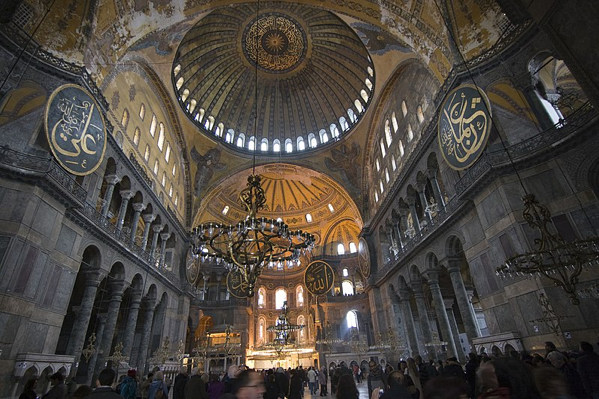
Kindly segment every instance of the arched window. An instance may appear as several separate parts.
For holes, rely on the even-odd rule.
[[[387,119],[385,122],[385,127],[384,129],[385,133],[385,137],[387,145],[387,147],[390,147],[392,142],[392,138],[390,124],[389,120]]]
[[[140,139],[140,131],[139,127],[136,127],[133,138],[133,142],[136,147],[139,143]]]
[[[408,111],[407,109],[407,105],[405,101],[402,101],[401,105],[402,113],[404,117],[406,116]]]
[[[414,136],[413,131],[411,125],[412,124],[408,124],[408,130],[407,134],[408,140],[407,140],[409,144],[412,141]]]
[[[343,243],[339,243],[337,246],[337,254],[340,255],[344,255],[345,253],[345,248]]]
[[[392,115],[392,121],[394,133],[396,133],[398,130],[398,124],[395,112],[393,112]]]
[[[177,80],[176,87],[178,91],[182,86],[184,82],[184,78],[182,77],[181,77]]]
[[[155,133],[157,125],[157,119],[155,115],[153,113],[150,129],[149,131],[152,137],[155,137]]]
[[[187,98],[189,95],[189,91],[190,90],[186,89],[183,92],[182,96],[181,94],[181,101],[184,102],[185,102]]]
[[[364,109],[362,105],[362,104],[359,99],[356,99],[354,102],[354,104],[358,112],[358,113],[362,113],[362,112]]]
[[[228,129],[225,137],[225,141],[228,143],[233,143],[234,137],[234,133],[233,129]]]
[[[331,124],[330,127],[331,136],[334,137],[339,137],[339,132],[338,128],[336,124]]]
[[[161,184],[163,188],[165,187],[166,183],[166,172],[163,172],[162,178],[161,180]]]
[[[158,173],[159,167],[159,163],[157,158],[154,163],[153,172],[156,176]]]
[[[229,205],[227,205],[223,208],[222,213],[223,215],[227,215],[228,212],[230,208]]]
[[[214,126],[215,119],[213,116],[209,116],[207,119],[205,126],[206,129],[208,130],[212,130]]]
[[[176,207],[178,204],[178,193],[175,193],[175,196],[174,203]]]
[[[297,138],[297,147],[298,151],[302,151],[305,150],[305,143],[303,137],[301,137],[301,136]]]
[[[380,140],[380,146],[383,159],[386,155],[386,148],[384,143],[384,139],[382,137]]]
[[[345,117],[341,116],[339,119],[339,124],[342,130],[344,131],[348,131],[350,127]]]
[[[327,143],[329,139],[328,136],[328,135],[325,129],[321,129],[319,132],[320,138],[321,143]]]
[[[146,145],[144,155],[144,159],[147,163],[149,161],[150,153],[150,149],[149,145]]]
[[[172,173],[173,177],[176,176],[176,164],[174,164],[172,169]]]
[[[354,295],[354,291],[352,282],[348,280],[344,280],[342,283],[342,291],[343,295]]]
[[[171,147],[169,142],[167,142],[167,145],[165,153],[165,161],[168,163],[170,159]]]
[[[393,157],[391,158],[392,162],[392,170],[395,171],[397,167],[395,159],[395,157]]]
[[[215,135],[218,137],[222,137],[224,130],[224,125],[222,122],[217,125],[217,129],[215,131]]]
[[[197,104],[197,101],[195,99],[191,99],[190,103],[188,105],[188,112],[192,114]]]
[[[142,103],[140,107],[139,116],[142,121],[145,117],[145,105]]]
[[[329,202],[328,207],[329,211],[332,213],[334,212],[334,208],[332,204],[330,203]]]
[[[361,96],[365,103],[368,103],[368,99],[369,99],[368,93],[364,90],[362,89],[360,92]]]
[[[265,308],[266,306],[266,292],[264,288],[260,288],[258,291],[258,308]]]
[[[250,151],[254,151],[255,149],[255,137],[253,136],[251,136],[248,143],[248,148]]]
[[[124,109],[121,121],[121,125],[122,125],[124,130],[126,130],[129,120],[129,113],[127,109]]]
[[[266,325],[265,319],[261,318],[259,319],[258,338],[258,343],[259,345],[264,343],[265,337],[265,330],[266,332],[265,323]]]
[[[390,177],[388,170],[388,168],[385,168],[385,175],[386,183],[389,183]]]
[[[242,133],[241,132],[238,136],[236,143],[236,146],[241,148],[244,147],[245,141],[245,135]]]
[[[367,78],[366,77],[365,81],[366,86],[371,92],[373,87],[371,80]]]
[[[355,310],[350,310],[346,315],[346,319],[347,327],[348,329],[353,328],[359,329],[358,322],[357,314]]]
[[[267,152],[268,150],[268,140],[267,138],[263,138],[261,141],[260,150],[263,152]]]
[[[380,191],[382,195],[384,192],[384,185],[382,180],[379,181]]]
[[[356,253],[357,251],[357,247],[355,243],[354,242],[350,242],[349,247],[350,253]]]
[[[163,123],[161,122],[160,124],[158,141],[157,144],[160,151],[162,152],[164,146],[165,134],[165,128]]]
[[[179,73],[181,69],[181,65],[179,64],[177,64],[173,71],[173,72],[175,76]]]
[[[298,307],[300,307],[304,306],[304,292],[303,285],[302,287],[301,285],[296,288],[296,303]]]
[[[311,223],[312,221],[312,217],[310,213],[306,214],[306,221],[307,223]]]
[[[293,151],[293,147],[291,139],[286,139],[285,142],[285,150],[287,153],[291,153]]]
[[[173,192],[173,186],[171,183],[169,190],[169,197],[172,198]]]
[[[378,158],[375,160],[375,164],[376,166],[377,172],[380,172],[380,162]]]
[[[305,328],[303,328],[299,330],[298,336],[299,344],[304,343],[306,337]],[[297,324],[300,325],[305,325],[305,318],[303,315],[299,315],[297,319]]]
[[[417,116],[419,123],[422,123],[424,121],[424,117],[422,109],[422,106],[419,105],[417,109]]]
[[[399,153],[400,157],[403,157],[405,152],[403,144],[403,143],[400,139],[399,144]]]
[[[317,141],[316,137],[314,133],[309,133],[308,136],[308,140],[310,148],[314,148],[317,147]]]
[[[347,111],[348,116],[351,123],[355,123],[357,119],[357,117],[354,112],[353,109],[349,108]]]
[[[367,68],[368,73],[372,78],[374,73],[374,72],[372,68],[369,65]]]
[[[375,191],[374,194],[375,202],[378,203],[379,199],[378,193]]]
[[[288,301],[287,300],[287,294],[286,290],[282,288],[278,288],[276,291],[275,296],[275,301],[276,309],[281,309],[283,306],[284,302]]]
[[[202,122],[203,119],[205,114],[205,110],[202,108],[200,108],[194,119],[199,122]]]
[[[273,142],[273,152],[280,152],[280,141],[277,139],[276,138]]]

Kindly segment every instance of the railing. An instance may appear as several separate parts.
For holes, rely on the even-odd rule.
[[[460,196],[467,191],[485,176],[495,169],[520,162],[530,158],[537,157],[544,152],[556,150],[558,146],[570,140],[579,131],[598,117],[597,111],[587,102],[567,118],[561,121],[549,129],[543,132],[504,149],[497,150],[484,153],[479,159],[462,177],[456,184],[456,195]]]
[[[0,146],[0,164],[1,164],[9,169],[20,172],[34,172],[34,174],[44,174],[49,170],[52,159],[48,157],[44,157],[32,154],[23,153],[12,149],[7,145]]]

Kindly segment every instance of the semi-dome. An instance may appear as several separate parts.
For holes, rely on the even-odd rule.
[[[353,30],[333,13],[305,5],[276,3],[276,8],[270,4],[257,9],[256,3],[218,9],[208,14],[189,30],[180,45],[173,66],[173,81],[180,105],[188,116],[203,133],[215,138],[234,149],[281,155],[307,151],[338,140],[356,124],[370,103],[374,89],[374,72],[371,58],[362,42]]]

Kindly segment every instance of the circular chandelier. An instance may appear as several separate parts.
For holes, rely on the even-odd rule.
[[[288,225],[280,219],[271,219],[257,216],[257,212],[263,208],[266,201],[264,191],[261,186],[261,176],[253,174],[248,177],[247,187],[241,191],[239,196],[248,213],[246,218],[234,225],[230,225],[213,222],[202,224],[194,228],[191,235],[193,253],[198,256],[202,263],[210,262],[222,265],[231,271],[238,271],[248,287],[247,292],[249,297],[254,296],[254,288],[256,280],[265,266],[286,263],[288,267],[300,264],[300,256],[312,250],[315,240],[312,234],[298,230],[290,230]]]
[[[284,346],[289,344],[290,340],[291,332],[302,330],[306,326],[293,324],[289,321],[288,316],[289,308],[286,301],[284,301],[281,313],[277,319],[275,325],[269,326],[267,329],[268,332],[275,332],[275,338],[272,342],[277,346]]]

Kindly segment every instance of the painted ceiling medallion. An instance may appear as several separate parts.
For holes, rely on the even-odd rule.
[[[299,65],[305,56],[306,50],[306,35],[300,25],[288,16],[277,14],[271,14],[262,16],[250,23],[243,36],[244,51],[251,64],[255,64],[257,61],[258,66],[264,70],[271,72],[281,72],[288,71]]]

